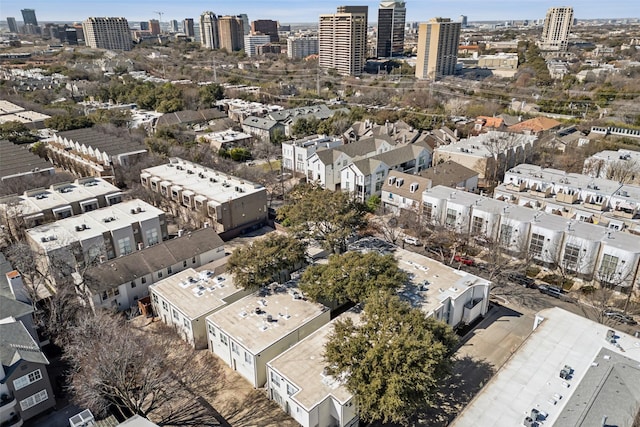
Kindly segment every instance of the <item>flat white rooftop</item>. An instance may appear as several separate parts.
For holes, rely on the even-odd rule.
[[[262,296],[258,293],[247,296],[207,317],[207,320],[232,337],[254,354],[259,353],[292,332],[321,315],[329,309],[321,304],[311,302],[300,298],[301,294],[297,288],[280,285],[274,291]],[[270,323],[267,319],[269,315],[273,317]],[[260,314],[255,313],[259,308]]]
[[[607,425],[630,427],[626,420],[640,409],[640,339],[615,331],[615,344],[610,343],[606,335],[611,328],[558,308],[550,308],[538,313],[536,320],[541,322],[512,357],[484,387],[475,398],[453,422],[452,427],[482,426],[486,427],[521,426],[533,408],[546,414],[543,426],[602,426],[602,416],[608,416]],[[560,372],[566,364],[573,370],[571,379],[560,378]]]
[[[268,363],[271,368],[277,371],[291,383],[298,388],[298,392],[292,395],[292,398],[308,411],[315,407],[329,397],[332,397],[342,404],[350,400],[352,395],[345,386],[334,378],[324,374],[324,369],[327,365],[323,357],[325,345],[334,328],[335,321],[350,318],[356,323],[360,322],[360,314],[353,309],[341,315],[292,347]]]
[[[49,251],[65,247],[74,242],[85,241],[92,238],[101,237],[104,233],[128,227],[135,223],[139,223],[156,218],[165,213],[161,210],[156,208],[138,199],[123,202],[107,207],[64,219],[27,230],[27,234],[35,241],[39,243],[44,250]],[[82,230],[76,229],[77,226],[83,226]],[[136,211],[140,207],[140,212]]]
[[[146,169],[140,175],[144,178],[156,179],[160,185],[169,185],[169,192],[175,187],[185,191],[189,191],[207,198],[207,200],[222,203],[251,194],[267,191],[263,186],[223,173],[207,167],[184,160],[173,158],[170,163]]]
[[[420,307],[428,316],[435,311],[449,298],[454,300],[465,293],[470,287],[475,285],[490,286],[490,282],[484,279],[464,271],[452,268],[430,258],[408,250],[397,248],[395,253],[399,267],[412,275],[411,282],[416,286],[408,287],[401,291],[401,296],[410,301],[413,306]]]
[[[211,313],[227,305],[227,298],[244,291],[234,285],[232,276],[228,274],[214,275],[207,271],[198,272],[191,267],[156,283],[150,286],[150,291],[159,295],[189,318],[194,320]]]

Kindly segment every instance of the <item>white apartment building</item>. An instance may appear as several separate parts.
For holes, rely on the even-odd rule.
[[[249,147],[253,140],[253,136],[250,134],[236,131],[232,129],[228,129],[223,131],[206,133],[207,134],[198,134],[195,139],[200,142],[201,141],[209,143],[214,150],[229,149],[235,147]]]
[[[545,168],[529,164],[520,164],[505,173],[504,183],[495,188],[494,198],[511,202],[511,203],[562,216],[567,219],[592,223],[614,230],[624,230],[632,232],[640,232],[640,186],[631,184],[623,184],[616,180],[597,178],[582,174],[570,173],[555,169]]]
[[[260,46],[267,44],[271,42],[271,38],[269,35],[257,34],[250,34],[244,36],[244,45],[245,51],[248,57],[254,57],[258,55],[257,49],[259,45]]]
[[[325,135],[315,135],[290,142],[282,142],[282,165],[284,170],[297,174],[307,175],[307,160],[319,149],[325,149],[334,148],[344,144],[340,138],[333,137],[329,137]]]
[[[217,16],[212,11],[206,11],[201,14],[199,22],[200,36],[200,44],[206,48],[211,50],[220,48],[220,41]]]
[[[350,318],[357,322],[360,314],[354,310],[350,310],[319,329],[267,363],[267,391],[269,398],[273,400],[288,414],[304,427],[353,427],[358,425],[359,418],[354,397],[339,380],[327,374],[323,357],[325,345],[334,328],[335,321]]]
[[[640,151],[624,150],[605,150],[591,156],[584,161],[583,174],[595,178],[613,179],[622,182],[640,185]]]
[[[457,192],[442,186],[423,191],[423,220],[451,228],[461,233],[494,240],[509,252],[519,256],[529,255],[537,262],[548,267],[556,267],[589,281],[593,280],[623,289],[640,284],[640,247],[637,236],[629,233],[607,229],[597,225],[580,221],[502,201],[464,192]]]
[[[307,181],[317,183],[324,188],[333,191],[341,189],[341,170],[355,160],[371,157],[391,150],[396,144],[387,137],[370,137],[351,143],[328,149],[322,149],[318,150],[308,158],[307,165]]]
[[[89,17],[82,23],[82,27],[84,35],[85,44],[92,48],[119,50],[123,50],[127,51],[131,49],[132,45],[132,41],[130,29],[127,20],[122,17]]]
[[[255,387],[262,387],[267,381],[267,371],[265,364],[330,321],[330,309],[320,304],[303,300],[300,291],[287,285],[277,285],[268,290],[250,295],[206,317],[209,347],[214,354],[219,357],[241,375]]]
[[[373,195],[380,196],[384,182],[390,172],[395,171],[415,174],[429,167],[431,162],[431,150],[428,145],[420,143],[397,146],[383,153],[370,157],[353,161],[341,170],[340,174],[341,190],[347,192],[351,192],[359,201],[364,201]]]
[[[230,238],[249,228],[262,226],[267,218],[267,198],[266,189],[262,186],[215,170],[201,165],[177,158],[171,158],[170,163],[141,170],[141,182],[144,187],[159,194],[172,202],[174,213],[185,217],[189,215],[201,226],[208,225],[215,229],[223,239]]]
[[[149,287],[150,294],[155,316],[160,318],[165,324],[175,327],[184,340],[197,349],[206,348],[208,340],[205,322],[205,318],[211,314],[249,294],[250,292],[236,287],[233,282],[233,277],[228,274],[215,275],[212,271],[204,271],[198,272],[191,267],[176,274],[157,282]]]
[[[317,55],[319,51],[318,40],[318,36],[306,35],[298,37],[289,37],[287,40],[287,54],[290,59],[300,59],[305,58],[311,55]]]
[[[28,243],[41,257],[43,263],[52,264],[58,273],[65,274],[64,267],[74,270],[77,264],[83,265],[101,260],[109,260],[158,243],[166,239],[168,235],[164,212],[138,199],[116,204],[106,208],[98,209],[73,217],[63,219],[27,230],[26,235]]]
[[[149,295],[149,286],[186,269],[194,269],[221,259],[225,256],[224,243],[212,228],[203,228],[183,235],[105,262],[94,265],[87,269],[82,277],[77,277],[79,287],[85,292],[93,309],[101,308],[121,311],[138,308],[138,301]]]
[[[122,202],[123,194],[119,188],[98,177],[76,179],[74,182],[67,182],[52,185],[48,188],[40,188],[26,191],[21,195],[16,195],[0,198],[0,214],[6,218],[22,218],[27,227],[37,226],[45,222],[57,220],[84,213],[97,209],[106,207]]]

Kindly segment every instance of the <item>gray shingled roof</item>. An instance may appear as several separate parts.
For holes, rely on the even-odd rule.
[[[479,174],[475,171],[450,160],[422,171],[418,174],[423,177],[431,180],[433,187],[440,185],[450,186],[455,185],[460,182],[471,178]]]
[[[221,119],[227,117],[226,114],[215,108],[209,108],[211,109],[197,110],[187,110],[164,114],[157,120],[157,126],[165,126],[203,122],[216,119]]]
[[[256,128],[264,130],[269,130],[275,127],[279,123],[269,119],[252,116],[249,116],[243,120],[242,124],[247,126]]]
[[[40,170],[53,169],[53,167],[49,162],[30,152],[27,146],[14,144],[6,140],[0,140],[0,178],[13,175],[30,172],[38,167]]]
[[[32,306],[28,304],[21,302],[6,296],[0,295],[0,318],[12,317],[17,319],[34,311]]]
[[[49,364],[48,360],[41,351],[39,347],[22,323],[17,321],[9,323],[0,324],[0,361],[4,367],[11,367],[21,360],[27,361],[32,363]],[[4,373],[8,373],[6,368]]]
[[[114,156],[120,154],[133,152],[142,150],[146,150],[145,146],[130,139],[119,137],[104,133],[92,128],[79,129],[61,132],[56,133],[58,136],[93,148],[106,153],[110,156]]]
[[[86,274],[87,280],[87,285],[93,292],[97,293],[114,288],[114,287],[168,267],[184,260],[189,259],[207,251],[224,246],[223,241],[212,228],[204,228],[177,238],[168,240],[156,245],[132,253],[128,255],[104,262],[89,269]]]

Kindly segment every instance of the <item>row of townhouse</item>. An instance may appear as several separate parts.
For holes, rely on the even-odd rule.
[[[16,271],[5,271],[3,262],[3,274],[0,278],[0,424],[4,427],[19,427],[26,421],[48,411],[56,405],[55,398],[47,369],[49,362],[41,350],[33,319],[33,306],[22,290],[23,284],[20,274]]]
[[[3,217],[3,223],[10,223],[9,219],[13,219],[17,223],[22,223],[27,227],[34,227],[43,223],[62,219],[119,203],[123,200],[123,193],[115,186],[100,178],[89,177],[78,179],[73,182],[58,183],[46,188],[39,188],[26,191],[21,195],[13,195],[0,198],[0,213]]]
[[[266,387],[270,397],[303,426],[352,426],[357,424],[357,409],[354,399],[339,380],[326,374],[322,353],[326,341],[334,326],[329,308],[307,300],[297,286],[298,273],[292,274],[293,279],[283,284],[273,283],[268,287],[251,294],[234,286],[233,277],[227,274],[214,274],[208,271],[188,270],[150,286],[150,291],[154,312],[164,322],[175,327],[187,342],[197,348],[206,347],[255,387]],[[397,248],[396,253],[401,267],[411,275],[412,283],[400,290],[400,296],[425,313],[452,326],[471,323],[488,311],[490,282],[465,272],[456,270],[421,255]],[[357,318],[358,313],[353,310],[339,316]]]
[[[53,164],[79,176],[101,176],[105,177],[114,175],[114,166],[128,167],[147,153],[145,146],[132,140],[107,134],[92,128],[85,128],[56,133],[54,137],[47,141],[47,148],[48,156]]]
[[[82,214],[32,228],[26,231],[26,239],[28,243],[38,255],[45,271],[52,271],[62,275],[75,271],[78,265],[86,265],[99,261],[109,260],[159,243],[168,238],[167,227],[164,212],[140,200],[134,199],[91,211]]]
[[[601,178],[612,179],[626,183],[640,184],[640,151],[624,150],[621,149],[616,151],[610,150],[604,150],[591,156],[584,161],[583,174],[596,178]]]
[[[624,232],[608,230],[597,225],[568,219],[561,216],[502,201],[464,192],[458,192],[446,187],[438,186],[423,192],[421,216],[425,221],[450,228],[456,231],[470,236],[487,238],[495,241],[508,252],[522,256],[527,255],[533,260],[548,267],[556,267],[587,280],[593,280],[623,288],[637,286],[639,279],[638,275],[640,266],[640,247],[637,236]]]
[[[138,307],[138,302],[149,296],[149,287],[155,283],[184,271],[194,269],[220,260],[226,256],[223,241],[212,228],[203,228],[183,235],[105,262],[96,264],[87,269],[82,277],[77,277],[78,286],[85,293],[93,309],[102,308],[121,311]]]
[[[398,146],[391,150],[368,158],[354,161],[340,171],[341,191],[351,192],[358,200],[363,201],[374,195],[380,196],[384,182],[390,172],[397,171],[410,174],[416,174],[430,166],[431,160],[431,151],[429,146],[424,143],[416,143]]]
[[[506,200],[519,205],[562,216],[566,218],[600,225],[613,230],[626,230],[640,235],[640,186],[603,178],[596,178],[586,175],[561,171],[529,164],[521,164],[508,171],[505,175],[504,183],[495,188],[494,198]]]
[[[489,132],[467,138],[451,144],[438,146],[433,153],[433,163],[436,164],[451,160],[479,173],[479,185],[482,187],[490,185],[493,181],[500,181],[508,169],[525,162],[531,157],[534,147],[538,139],[536,135],[497,131],[489,131]]]
[[[267,192],[263,186],[218,171],[201,165],[177,158],[172,158],[169,163],[142,170],[140,178],[143,186],[149,190],[158,194],[173,207],[174,215],[179,215],[185,218],[191,217],[200,226],[210,226],[225,239],[233,237],[245,230],[262,226],[267,220]]]

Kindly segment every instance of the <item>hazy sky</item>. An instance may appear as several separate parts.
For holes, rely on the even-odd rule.
[[[259,19],[274,19],[284,23],[293,22],[316,22],[321,13],[334,13],[337,5],[369,5],[369,22],[376,22],[379,1],[291,0],[237,0],[233,1],[169,0],[106,0],[102,1],[88,0],[81,1],[67,0],[0,0],[0,20],[12,15],[20,22],[22,8],[35,8],[38,21],[81,21],[90,16],[123,16],[131,21],[158,19],[157,11],[163,12],[163,21],[174,19],[181,20],[187,17],[197,18],[204,10],[210,10],[219,15],[247,13],[250,20]],[[456,18],[460,15],[467,15],[469,21],[484,20],[511,20],[544,18],[547,8],[554,6],[573,6],[575,17],[579,19],[606,18],[640,18],[640,0],[576,0],[572,2],[540,0],[407,0],[407,21],[424,21],[437,16]]]

